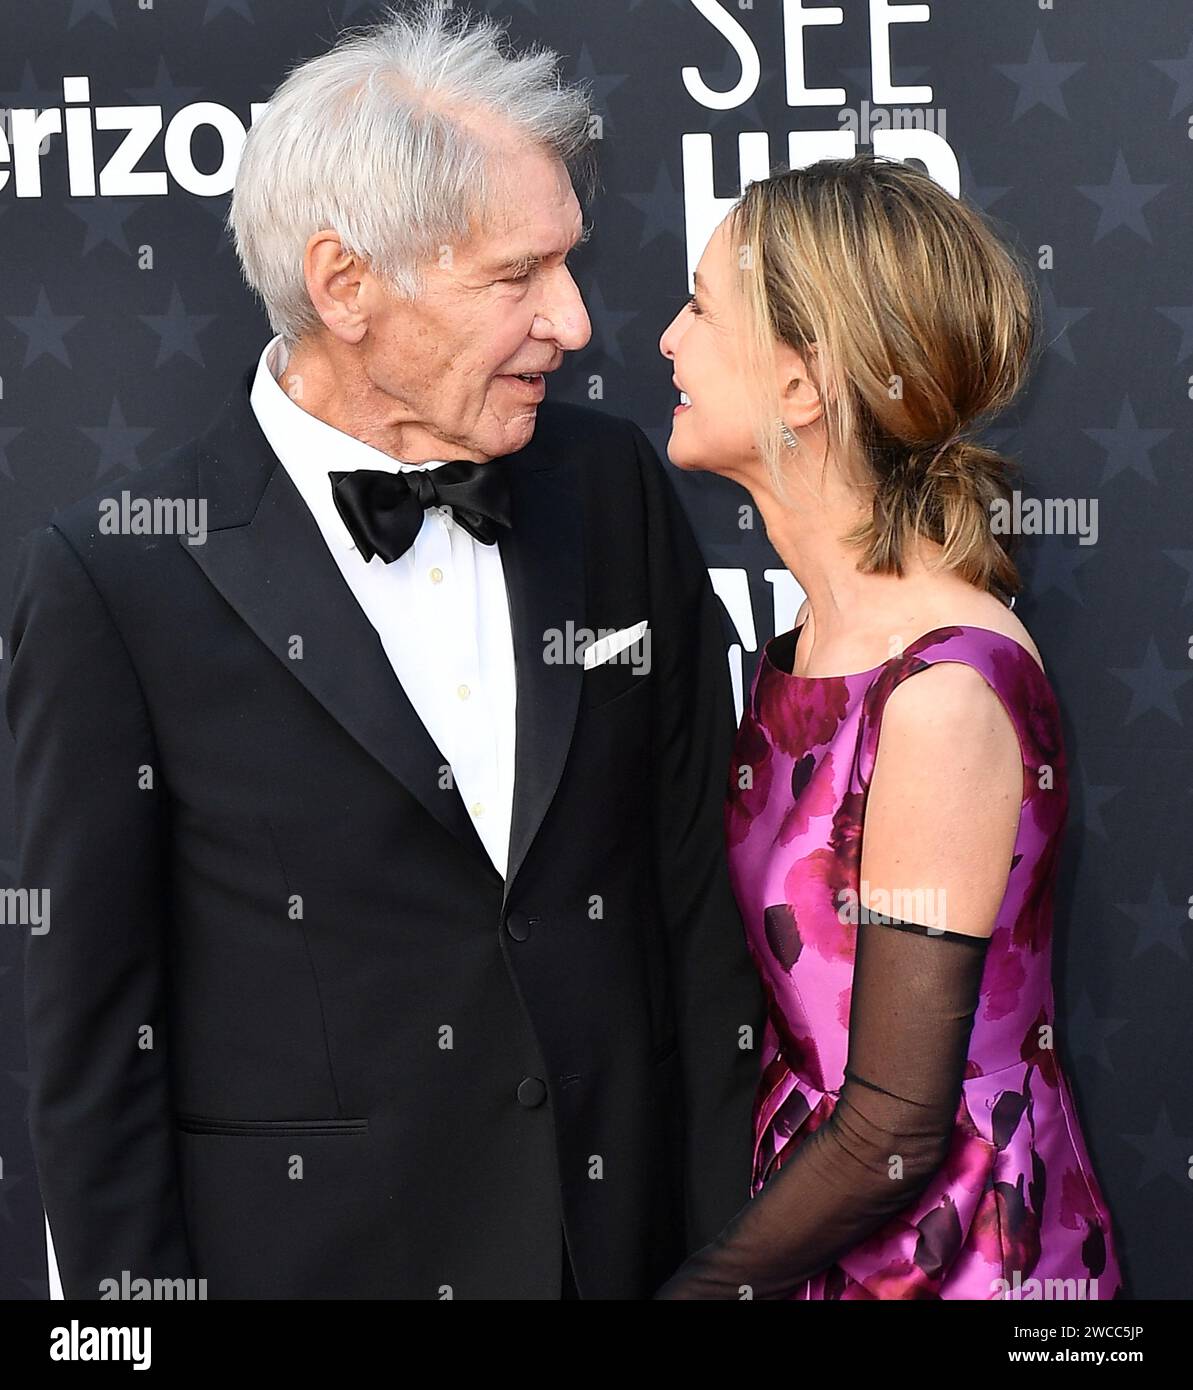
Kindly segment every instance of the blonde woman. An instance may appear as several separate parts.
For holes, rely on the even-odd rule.
[[[994,503],[1009,498],[1009,465],[968,434],[1017,395],[1033,354],[1034,302],[1027,273],[976,212],[912,167],[861,155],[754,182],[711,240],[698,269],[695,294],[660,340],[688,403],[677,410],[668,452],[676,467],[717,471],[748,488],[776,552],[808,595],[793,631],[769,641],[760,658],[735,747],[725,819],[733,884],[769,1007],[756,1100],[750,1200],[716,1239],[690,1257],[655,1296],[666,1299],[1114,1298],[1122,1286],[1110,1220],[1055,1048],[1051,963],[1053,889],[1069,797],[1058,707],[1035,644],[1007,604],[1020,585],[1005,537],[991,523]]]

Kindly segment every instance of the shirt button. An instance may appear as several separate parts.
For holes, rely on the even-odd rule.
[[[443,578],[443,571],[438,567],[433,567],[430,572],[430,579],[432,583],[439,584]]]
[[[461,684],[456,691],[459,699],[464,700],[468,699],[470,695],[470,688],[465,684]]]
[[[483,816],[485,813],[485,809],[479,801],[474,801],[469,809],[471,810],[474,816]]]

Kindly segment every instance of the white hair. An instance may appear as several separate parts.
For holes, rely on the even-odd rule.
[[[538,45],[518,56],[503,50],[504,25],[455,10],[450,0],[421,0],[403,13],[395,5],[374,25],[346,31],[332,49],[290,70],[244,143],[227,219],[246,282],[261,298],[274,331],[291,347],[321,322],[307,292],[302,261],[310,235],[326,227],[337,231],[344,249],[360,256],[401,297],[412,301],[423,289],[422,269],[448,245],[459,245],[483,226],[493,189],[493,139],[482,132],[486,127],[557,155],[590,197],[594,181],[588,92],[562,83],[557,72],[559,54]]]

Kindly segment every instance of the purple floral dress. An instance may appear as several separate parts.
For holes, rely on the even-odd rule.
[[[1069,1086],[1049,1043],[1056,1018],[1051,973],[1053,890],[1068,803],[1068,784],[1058,709],[1048,679],[1026,648],[1003,634],[979,627],[953,626],[930,631],[879,668],[840,677],[802,677],[780,669],[763,649],[735,746],[725,818],[730,868],[748,942],[769,1003],[754,1116],[753,1197],[767,1176],[831,1115],[844,1080],[856,932],[839,911],[843,889],[858,893],[863,818],[885,700],[900,682],[937,661],[960,661],[977,668],[1001,699],[1018,733],[1024,767],[1021,813],[1007,887],[987,954],[951,1150],[943,1166],[916,1201],[799,1288],[799,1299],[1013,1298],[1050,1297],[1109,1299],[1121,1293],[1121,1279],[1109,1214],[1087,1152]],[[1049,1280],[1085,1281],[1047,1291]]]

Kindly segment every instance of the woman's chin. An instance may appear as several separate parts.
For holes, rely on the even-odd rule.
[[[672,465],[685,471],[703,471],[708,466],[698,458],[693,456],[690,450],[677,442],[673,435],[667,446],[667,456]]]

